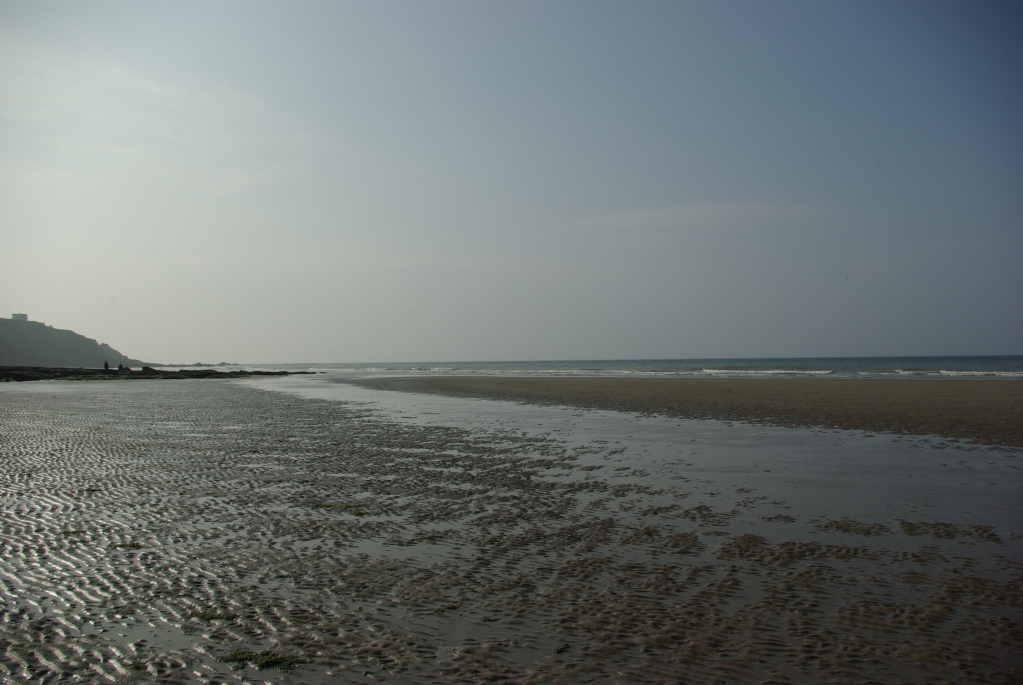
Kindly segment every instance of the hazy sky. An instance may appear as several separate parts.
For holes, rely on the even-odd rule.
[[[377,2],[0,2],[0,315],[16,312],[105,341],[130,356],[156,362],[388,361],[1023,353],[1023,6],[1015,2]]]

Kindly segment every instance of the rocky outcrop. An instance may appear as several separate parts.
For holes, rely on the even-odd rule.
[[[0,319],[0,366],[67,367],[102,368],[105,362],[115,369],[119,365],[141,367],[143,362],[129,358],[107,345],[69,330],[57,329],[39,322]]]

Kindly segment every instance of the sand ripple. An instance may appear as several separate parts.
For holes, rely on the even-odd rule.
[[[5,681],[125,683],[414,682],[1020,682],[1023,678],[1023,565],[996,530],[971,522],[835,520],[803,525],[748,489],[701,493],[688,481],[653,482],[640,472],[605,469],[593,461],[622,451],[610,444],[576,449],[554,437],[398,423],[354,404],[303,399],[222,382],[140,382],[129,387],[80,386],[59,392],[0,393],[0,674]],[[756,531],[743,529],[748,520],[766,521]],[[828,541],[808,539],[811,530],[828,535]]]

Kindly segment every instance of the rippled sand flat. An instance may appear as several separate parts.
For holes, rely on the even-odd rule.
[[[187,381],[104,384],[49,382],[0,390],[0,677],[10,682],[597,682],[1019,682],[1023,677],[1023,561],[1020,452],[933,439],[762,427],[439,398],[421,401],[284,379],[257,382]]]

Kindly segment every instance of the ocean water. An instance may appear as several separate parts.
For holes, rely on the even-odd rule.
[[[309,370],[356,376],[427,375],[529,376],[664,377],[811,377],[878,378],[966,378],[1023,379],[1023,356],[932,356],[928,357],[842,357],[625,360],[592,360],[437,362],[404,362],[353,364],[331,363],[224,365],[218,368]]]

